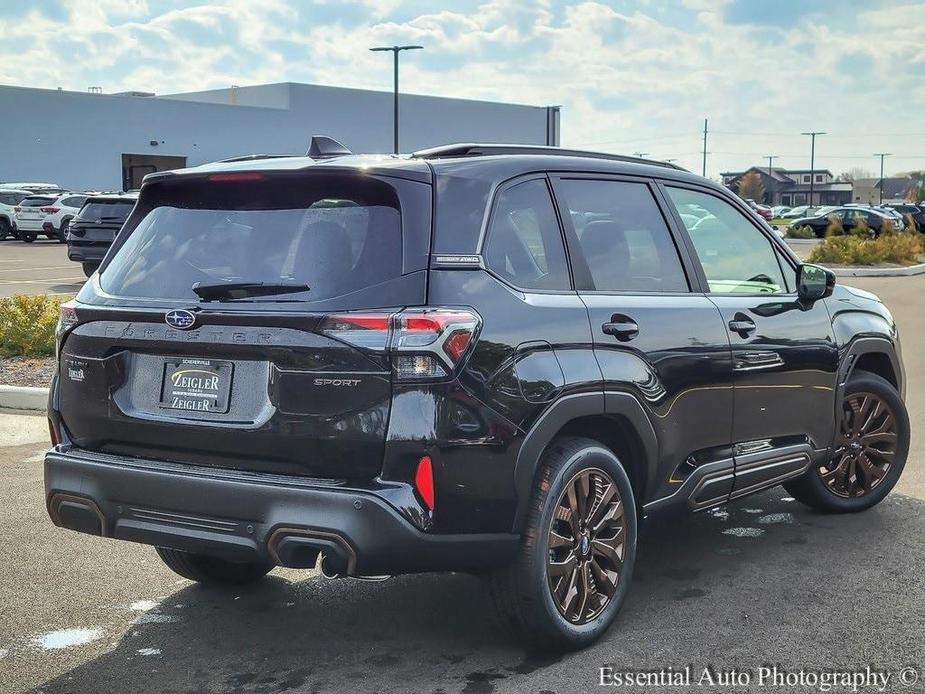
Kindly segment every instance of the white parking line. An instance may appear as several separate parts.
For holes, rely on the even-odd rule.
[[[19,284],[23,285],[38,284],[48,284],[66,281],[78,281],[82,284],[87,278],[83,276],[73,276],[71,277],[48,278],[44,279],[18,280],[0,280],[0,285],[12,285]]]
[[[51,266],[41,266],[22,268],[14,268],[8,269],[6,268],[0,269],[0,274],[41,271],[46,270],[52,270],[65,269],[58,265],[53,265]]]

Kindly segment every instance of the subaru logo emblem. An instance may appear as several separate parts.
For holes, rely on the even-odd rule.
[[[165,314],[165,322],[172,327],[183,330],[189,329],[193,327],[196,321],[196,316],[190,311],[183,309],[173,309]]]

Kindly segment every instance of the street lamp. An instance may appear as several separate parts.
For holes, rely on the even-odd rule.
[[[802,135],[811,137],[811,156],[810,179],[809,206],[813,207],[814,183],[815,176],[814,171],[814,157],[815,139],[817,135],[823,135],[827,133],[820,131],[813,132],[803,132]]]
[[[636,151],[638,152],[634,152],[634,156],[638,158],[645,158],[650,153],[646,152]]]
[[[394,151],[395,155],[399,153],[399,52],[407,50],[414,50],[423,49],[423,46],[417,45],[397,45],[395,46],[387,46],[373,47],[368,50],[375,52],[389,51],[393,52],[394,60],[394,85],[393,108]]]
[[[882,205],[883,199],[883,190],[884,168],[884,160],[886,156],[891,156],[891,153],[875,153],[874,156],[880,157],[880,169],[879,192],[879,204]]]

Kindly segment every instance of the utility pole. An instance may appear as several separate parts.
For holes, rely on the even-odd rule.
[[[891,153],[875,153],[874,156],[880,157],[880,168],[879,191],[879,204],[882,205],[883,201],[883,191],[884,169],[884,160],[886,156],[891,156]]]
[[[394,82],[393,105],[393,131],[394,153],[399,154],[399,52],[406,50],[412,50],[423,49],[423,46],[417,45],[405,45],[399,46],[383,46],[370,48],[369,50],[374,52],[387,51],[393,52],[394,60]]]
[[[779,158],[777,155],[769,155],[766,157],[768,160],[768,176],[773,178],[773,169],[772,164],[774,159]]]
[[[708,126],[708,119],[706,118],[704,119],[703,140],[702,163],[702,176],[706,177],[707,144]]]
[[[814,131],[812,132],[803,132],[802,135],[811,137],[811,155],[810,178],[809,205],[811,207],[813,206],[814,188],[814,181],[815,177],[814,168],[814,157],[815,139],[817,135],[824,135],[827,133],[820,131]]]

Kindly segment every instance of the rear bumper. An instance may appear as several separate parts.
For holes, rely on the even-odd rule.
[[[240,561],[269,561],[279,565],[303,568],[314,566],[318,552],[323,553],[337,572],[352,575],[373,575],[486,568],[505,564],[515,558],[519,536],[506,534],[439,535],[419,531],[387,501],[376,493],[337,486],[322,486],[287,477],[243,474],[104,455],[59,447],[48,452],[45,459],[45,492],[49,514],[56,525],[85,533],[219,556]]]
[[[91,242],[75,242],[72,238],[68,240],[68,256],[69,260],[77,262],[101,262],[105,255],[110,244],[98,245]]]

